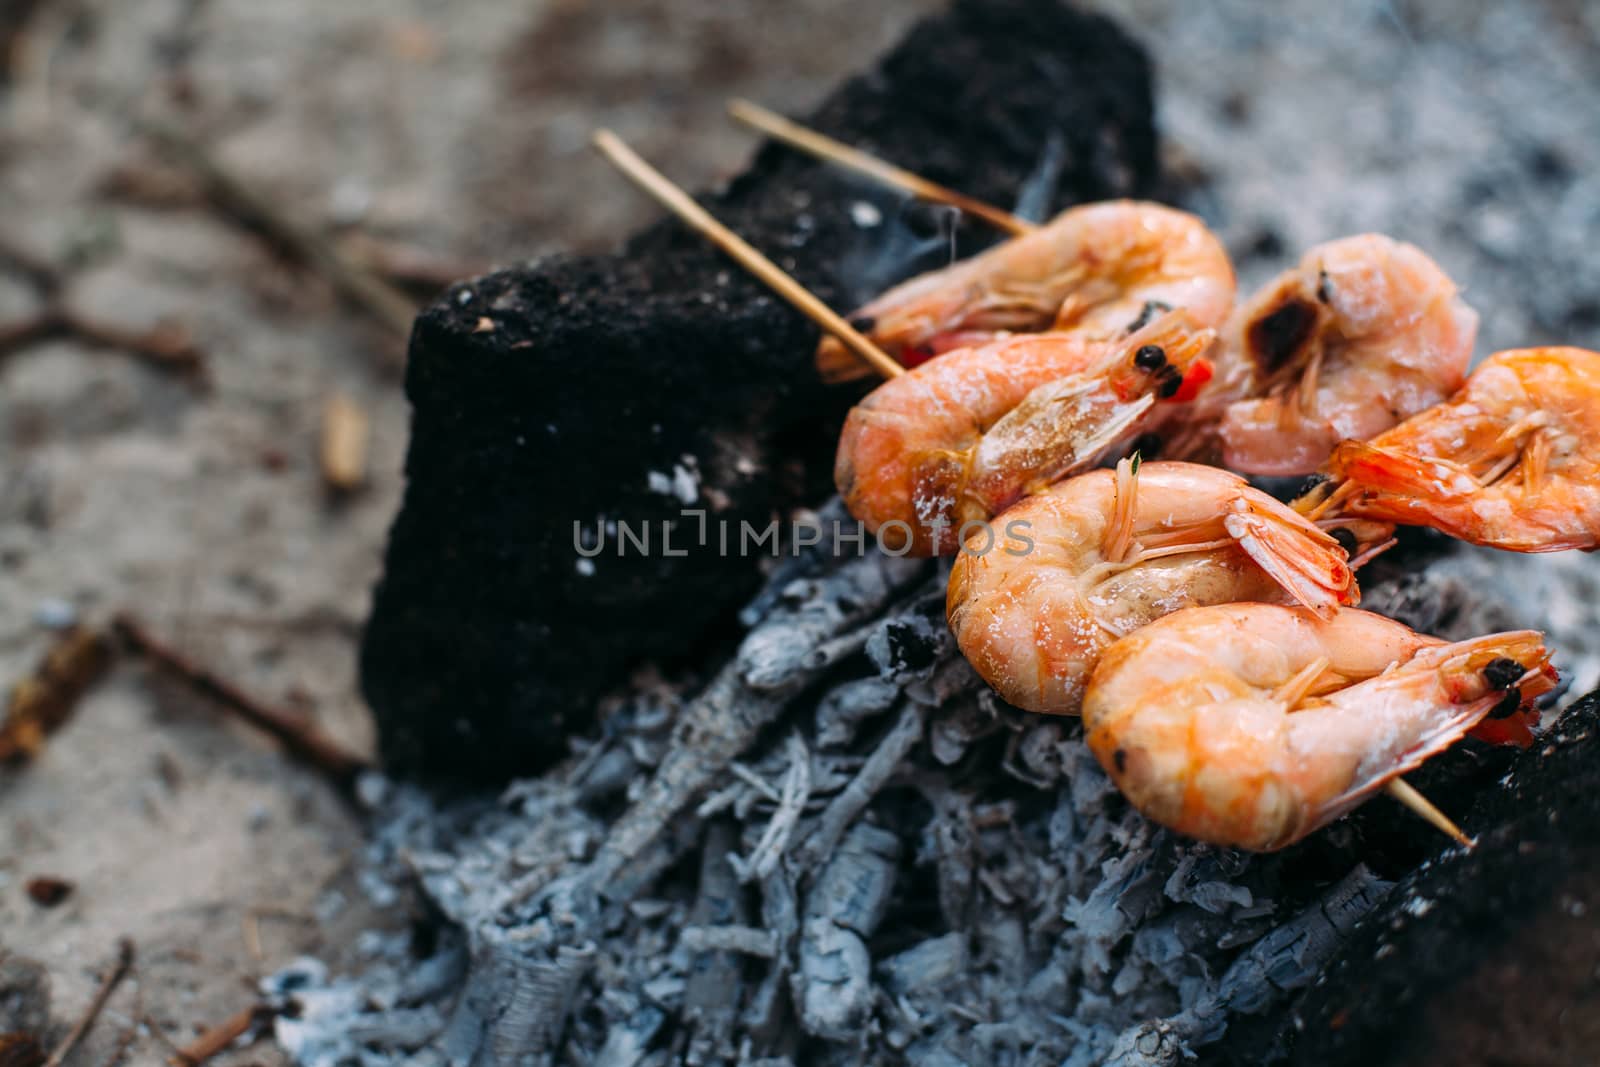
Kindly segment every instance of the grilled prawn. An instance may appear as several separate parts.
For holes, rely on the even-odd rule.
[[[1160,400],[1187,401],[1210,369],[1200,353],[1210,346],[1214,333],[1194,328],[1183,313],[1174,312],[1125,338],[1109,343],[1061,333],[1022,335],[955,352],[882,384],[849,413],[838,448],[834,479],[849,510],[891,550],[923,555],[947,554],[958,549],[965,523],[986,521],[1022,495],[1094,462],[1116,441],[1141,424]]]
[[[1540,634],[1530,631],[1502,633],[1451,644],[1415,632],[1388,618],[1344,608],[1325,618],[1301,608],[1259,604],[1230,604],[1180,610],[1113,643],[1099,658],[1082,704],[1086,741],[1122,793],[1145,815],[1183,834],[1221,845],[1264,851],[1285,847],[1342,815],[1383,785],[1451,745],[1486,718],[1533,714],[1533,700],[1554,688],[1556,677]]]
[[[1479,317],[1459,296],[1456,285],[1434,261],[1416,247],[1373,233],[1333,240],[1310,249],[1298,264],[1263,287],[1232,316],[1213,355],[1218,374],[1193,405],[1165,412],[1155,431],[1170,439],[1163,456],[1216,462],[1243,473],[1282,476],[1316,472],[1341,439],[1368,439],[1450,396],[1465,380]]]
[[[974,534],[954,563],[947,590],[947,618],[960,648],[981,676],[1010,703],[1031,711],[1077,714],[1089,674],[1111,643],[1166,615],[1186,607],[1244,601],[1295,602],[1327,614],[1360,597],[1343,546],[1304,517],[1228,472],[1186,463],[1154,462],[1138,466],[1125,459],[1116,469],[1087,472],[1026,499],[1006,512],[1003,538],[987,530]]]
[[[1334,479],[1320,493],[1328,498],[1310,511],[1319,516],[1343,515],[1398,524],[1428,526],[1470,543],[1523,552],[1600,548],[1600,353],[1566,346],[1501,351],[1484,362],[1456,395],[1368,442],[1345,441],[1335,449],[1328,468]]]
[[[1221,244],[1198,217],[1154,203],[1125,200],[1081,205],[1064,211],[1048,224],[946,268],[912,278],[863,306],[851,318],[874,342],[909,367],[940,353],[983,343],[1012,332],[1063,331],[1094,339],[1121,337],[1163,310],[1183,310],[1198,330],[1220,328],[1234,304],[1235,280],[1231,263]],[[868,372],[838,341],[826,337],[819,346],[816,360],[824,379],[841,381]]]

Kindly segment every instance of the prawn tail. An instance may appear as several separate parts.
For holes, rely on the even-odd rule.
[[[1297,602],[1325,618],[1342,606],[1352,606],[1359,602],[1359,590],[1345,553],[1339,543],[1287,508],[1280,514],[1246,506],[1239,507],[1224,518],[1225,529],[1245,553],[1273,579]]]

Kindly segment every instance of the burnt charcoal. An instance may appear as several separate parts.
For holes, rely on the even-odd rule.
[[[1600,903],[1597,697],[1579,702],[1525,751],[1464,740],[1406,777],[1480,840],[1469,854],[1383,796],[1284,850],[1262,856],[1190,842],[1145,820],[1122,799],[1084,742],[1080,722],[1023,714],[965,687],[928,689],[933,681],[969,669],[949,641],[929,646],[934,662],[910,669],[889,638],[922,631],[939,577],[931,564],[877,554],[822,562],[818,571],[786,588],[709,685],[678,703],[664,745],[661,682],[648,681],[583,757],[503,791],[495,805],[400,785],[374,814],[385,870],[406,870],[472,949],[463,984],[434,998],[452,1058],[480,1067],[529,1062],[744,1062],[1000,1063],[1177,1067],[1185,1063],[1592,1062],[1592,1041],[1564,1059],[1520,1055],[1585,1030],[1549,1021],[1594,1003],[1594,943],[1580,917]],[[1423,570],[1374,579],[1370,602],[1400,613],[1429,612],[1447,636],[1480,631],[1505,608],[1484,588],[1441,574]],[[352,997],[318,1024],[335,1032],[412,1034],[420,1016],[378,994]],[[620,803],[581,803],[608,750],[625,753],[634,778]],[[1559,964],[1566,994],[1545,1005],[1518,994],[1536,962]],[[865,653],[836,660],[813,655],[849,636]],[[1502,1049],[1498,1058],[1467,1058],[1472,1040]],[[381,966],[361,981],[378,992],[390,980]],[[1465,1021],[1456,1006],[1469,996],[1483,1007]]]
[[[404,504],[394,525],[362,652],[362,686],[377,716],[385,762],[399,773],[483,781],[538,770],[566,754],[565,738],[590,726],[598,696],[625,683],[632,663],[704,654],[758,583],[764,544],[739,557],[740,522],[762,532],[775,514],[826,495],[837,426],[861,387],[825,388],[811,368],[816,329],[682,227],[665,221],[606,258],[557,258],[457,285],[418,318],[412,339],[405,387],[414,409]],[[819,128],[991,201],[1010,204],[1031,175],[1053,178],[1055,209],[1079,200],[1152,193],[1157,177],[1148,65],[1143,52],[1112,23],[1047,0],[961,0],[949,13],[924,22],[875,70],[844,85],[811,120]],[[896,212],[865,228],[851,208],[886,194],[843,173],[769,145],[744,175],[706,200],[713,211],[833,305],[846,307],[895,277],[879,277]],[[649,555],[608,532],[605,551],[588,561],[573,547],[576,522],[594,544],[597,520],[649,531]],[[709,545],[696,545],[701,527],[685,508],[709,510]],[[716,550],[719,521],[728,523],[731,559]],[[994,237],[970,225],[961,231],[969,246]],[[638,196],[619,176],[606,196]],[[902,257],[889,273],[906,274],[916,263]]]
[[[1475,851],[1450,850],[1405,874],[1379,907],[1366,917],[1319,977],[1289,1008],[1256,1027],[1234,1025],[1218,1062],[1382,1066],[1424,1062],[1458,1062],[1469,1052],[1487,1062],[1591,1063],[1592,1046],[1558,1055],[1550,1013],[1593,1003],[1593,948],[1581,923],[1566,927],[1582,944],[1572,946],[1585,972],[1573,982],[1572,998],[1543,1006],[1530,1002],[1514,978],[1503,999],[1475,1018],[1461,1010],[1467,995],[1483,993],[1484,970],[1497,959],[1528,960],[1539,942],[1563,937],[1551,931],[1549,920],[1558,916],[1571,925],[1592,905],[1600,857],[1600,692],[1574,703],[1551,732],[1517,758],[1495,787],[1482,789],[1461,825],[1479,840]],[[1489,1050],[1490,1040],[1513,1052],[1498,1060]]]

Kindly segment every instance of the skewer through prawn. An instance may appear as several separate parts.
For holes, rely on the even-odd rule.
[[[1122,461],[1115,471],[1093,470],[1029,497],[1005,513],[1005,536],[997,541],[990,530],[975,533],[955,560],[947,589],[947,617],[959,647],[981,676],[1007,701],[1028,711],[1077,715],[1090,673],[1111,643],[1180,608],[1245,601],[1295,602],[1324,615],[1357,602],[1360,596],[1343,545],[1293,510],[1226,471],[1187,463]]]
[[[1173,312],[1115,342],[1094,340],[1075,333],[1025,334],[954,352],[883,384],[849,412],[838,446],[834,479],[849,510],[892,551],[907,549],[914,555],[946,555],[958,549],[968,523],[983,523],[1020,498],[1074,471],[1084,469],[1150,417],[1160,399],[1190,401],[1211,371],[1202,354],[1216,337],[1213,331],[1195,328],[1184,312]]]
[[[1533,702],[1557,681],[1540,634],[1532,631],[1501,633],[1452,644],[1416,633],[1394,620],[1348,608],[1324,618],[1302,608],[1257,604],[1231,604],[1182,610],[1142,628],[1107,647],[1093,673],[1082,706],[1087,743],[1118,788],[1141,813],[1181,833],[1215,844],[1264,851],[1285,847],[1337,818],[1374,792],[1454,743],[1486,718],[1533,715]]]
[[[1094,335],[1138,306],[1143,316],[1160,307],[1185,307],[1200,325],[1222,329],[1222,342],[1211,351],[1216,376],[1191,404],[1155,414],[1146,429],[1163,439],[1162,458],[1217,462],[1244,473],[1286,476],[1316,472],[1340,439],[1366,439],[1448,397],[1464,380],[1479,321],[1446,273],[1417,247],[1371,233],[1318,244],[1228,317],[1233,295],[1231,265],[1221,286],[1226,253],[1197,219],[1151,205],[1126,202],[1071,208],[1043,228],[896,167],[745,101],[729,106],[734,117],[802,151],[856,170],[927,201],[950,204],[1014,237],[979,256],[896,286],[851,316],[904,362],[921,361],[996,330],[1076,329]],[[1168,262],[1153,270],[1157,257],[1113,238],[1115,212],[1145,211],[1144,228],[1169,242]],[[818,347],[818,367],[827,381],[855,377],[860,369],[831,338]],[[1187,267],[1196,272],[1187,288],[1172,287],[1167,271]],[[1069,254],[1096,241],[1102,246],[1073,266]]]
[[[1235,284],[1231,262],[1221,244],[1197,217],[1159,204],[1126,200],[1079,205],[1041,226],[877,158],[745,100],[731,100],[730,116],[807,154],[847,167],[926,201],[946,204],[979,218],[1013,238],[977,256],[901,283],[856,311],[850,320],[910,367],[947,351],[982,343],[1009,332],[1071,331],[1095,338],[1112,338],[1147,324],[1157,312],[1183,309],[1198,329],[1220,328],[1233,304]],[[844,381],[861,374],[832,337],[820,342],[816,364],[825,381]]]
[[[1234,500],[1222,525],[1232,543],[1253,561],[1238,570],[1245,574],[1253,564],[1297,599],[1328,612],[1331,602],[1354,603],[1356,593],[1342,556],[1329,556],[1331,539],[1267,497],[1259,501]],[[836,336],[849,343],[860,356],[892,378],[902,372],[885,355],[819,301],[697,205],[607,131],[599,131],[595,141],[616,165],[663,203]],[[1130,541],[1137,510],[1133,479],[1137,467],[1126,463],[1118,469],[1119,513],[1112,538],[1103,545],[1110,571],[1152,567],[1162,559],[1194,556],[1229,547],[1228,539],[1218,538],[1210,546],[1193,541],[1199,528],[1183,530],[1166,523],[1171,542],[1148,546]],[[1410,789],[1395,794],[1426,819],[1465,845],[1469,843],[1444,815]],[[1182,598],[1162,604],[1148,603],[1144,610],[1153,617],[1183,604]],[[1203,601],[1219,572],[1194,574],[1206,582],[1194,588]],[[1161,592],[1160,579],[1148,582],[1145,589]],[[1220,568],[1224,587],[1229,583],[1227,566]],[[1108,633],[1110,628],[1096,619],[1096,625]]]
[[[1161,311],[1182,310],[1198,330],[1214,330],[1223,325],[1233,305],[1236,286],[1231,262],[1220,242],[1197,216],[1148,201],[1118,200],[1069,207],[1046,225],[1001,243],[977,255],[900,283],[851,314],[850,321],[902,363],[912,367],[949,351],[983,343],[1011,333],[1070,332],[1094,339],[1117,338],[1145,324]],[[853,364],[835,339],[826,336],[818,346],[817,364],[825,380],[836,381],[855,375]]]

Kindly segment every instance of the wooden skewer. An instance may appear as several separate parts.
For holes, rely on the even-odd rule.
[[[729,102],[729,112],[734,118],[806,153],[848,167],[922,199],[954,206],[1014,235],[1024,234],[1037,229],[1036,225],[999,208],[974,199],[830,138],[749,101],[735,98]],[[1416,790],[1401,779],[1394,779],[1384,787],[1389,795],[1462,846],[1470,849],[1475,845],[1454,822]]]
[[[998,229],[1013,235],[1027,234],[1037,228],[1036,224],[996,207],[929,180],[797,123],[750,101],[738,98],[729,101],[728,110],[732,117],[806,153],[862,173],[923,200],[950,205],[981,219]]]
[[[650,195],[842,343],[887,379],[904,374],[906,370],[846,321],[757,250],[724,225],[640,157],[609,129],[599,129],[593,135],[593,143],[614,165]]]
[[[594,133],[594,144],[629,178],[819,324],[887,378],[904,374],[904,369],[778,267],[718,221],[629,148],[612,132],[603,128]],[[810,154],[845,165],[919,197],[956,206],[1008,232],[1021,235],[1036,228],[1034,224],[870,156],[747,101],[731,100],[728,111],[737,119]],[[1401,778],[1387,783],[1385,792],[1464,848],[1472,849],[1475,843],[1445,814]]]
[[[1397,778],[1390,781],[1385,787],[1386,793],[1466,849],[1471,850],[1475,847],[1475,841],[1467,836],[1454,822],[1421,794],[1402,779]]]

